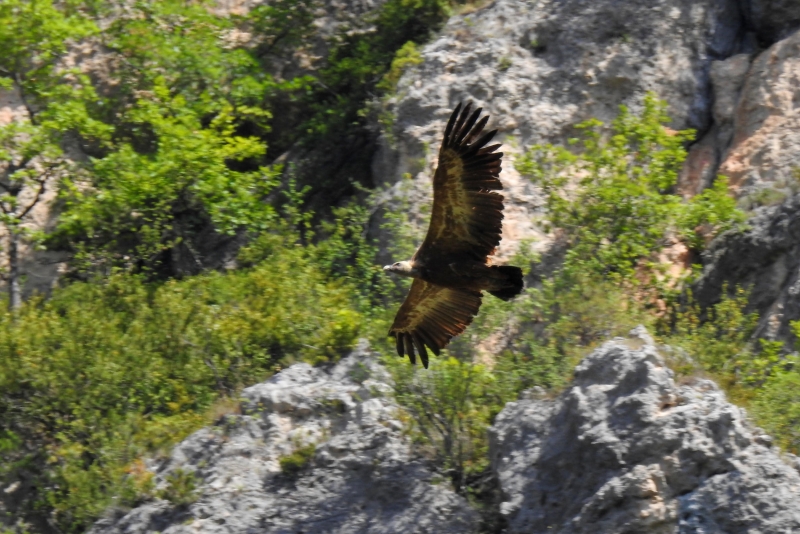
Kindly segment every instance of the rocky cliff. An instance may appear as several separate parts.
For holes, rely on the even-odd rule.
[[[498,128],[506,157],[501,175],[507,198],[502,242],[498,254],[501,260],[515,253],[523,242],[539,252],[547,252],[552,240],[541,223],[546,217],[541,191],[516,172],[512,162],[520,150],[540,142],[561,143],[574,134],[574,124],[592,117],[607,121],[615,116],[619,103],[637,109],[648,90],[668,102],[674,129],[693,128],[698,131],[678,185],[681,192],[690,197],[712,184],[719,173],[728,176],[733,193],[745,209],[761,211],[789,200],[800,190],[800,107],[800,3],[751,0],[674,0],[610,2],[497,0],[476,11],[453,17],[439,36],[421,50],[422,63],[408,70],[399,83],[397,94],[384,105],[394,120],[384,135],[373,168],[374,175],[389,188],[384,204],[390,211],[407,201],[412,220],[424,227],[426,215],[418,210],[430,202],[430,181],[440,137],[450,110],[460,101],[472,100],[492,114],[489,127]],[[721,238],[706,258],[709,281],[702,288],[704,305],[718,300],[723,281],[732,287],[767,277],[776,290],[755,295],[754,307],[786,333],[788,321],[800,318],[785,296],[797,274],[797,265],[787,258],[798,254],[796,246],[783,237],[769,234],[771,227],[786,227],[793,200],[785,207],[762,213],[745,237]],[[372,233],[388,239],[377,221]],[[721,251],[735,249],[735,257]]]
[[[786,533],[800,531],[800,461],[771,446],[770,438],[749,423],[743,410],[727,402],[723,393],[709,380],[695,379],[678,385],[649,335],[640,326],[629,339],[614,339],[592,353],[576,368],[571,386],[554,400],[533,389],[518,401],[507,404],[491,430],[492,475],[499,482],[499,513],[505,521],[504,533],[562,532]],[[364,345],[327,372],[300,363],[243,392],[242,415],[228,415],[182,442],[167,459],[154,466],[159,498],[127,512],[116,510],[95,525],[91,534],[208,532],[227,533],[477,533],[481,518],[411,446],[386,373]],[[178,474],[194,481],[192,494],[177,503],[175,485]],[[285,460],[302,448],[308,451],[302,462]]]

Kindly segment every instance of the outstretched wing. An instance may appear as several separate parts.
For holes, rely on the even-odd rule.
[[[400,309],[388,334],[395,337],[398,355],[408,354],[412,364],[416,362],[415,350],[419,354],[424,367],[428,368],[428,356],[426,347],[431,349],[436,355],[449,343],[450,339],[462,333],[477,314],[481,304],[481,293],[477,291],[441,287],[416,278],[412,284],[410,291]]]
[[[470,103],[462,109],[460,103],[450,117],[439,154],[439,163],[433,179],[433,206],[429,228],[425,240],[414,257],[424,260],[435,255],[450,255],[467,256],[482,262],[493,253],[501,239],[502,224],[503,196],[492,191],[503,189],[498,177],[501,167],[502,152],[495,152],[501,144],[486,146],[496,133],[497,129],[481,135],[488,120],[488,115],[479,120],[482,107],[470,114]]]

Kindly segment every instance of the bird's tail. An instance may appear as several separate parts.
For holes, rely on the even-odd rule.
[[[522,270],[518,267],[510,266],[492,266],[491,269],[501,276],[496,277],[501,280],[500,288],[495,290],[490,290],[489,293],[496,297],[506,301],[510,300],[521,293],[524,287]]]

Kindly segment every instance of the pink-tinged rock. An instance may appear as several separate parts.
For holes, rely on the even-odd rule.
[[[740,196],[746,195],[765,188],[792,191],[796,184],[795,169],[800,167],[800,31],[775,44],[756,58],[749,71],[734,117],[734,137],[720,167],[720,173],[728,176],[733,190]]]

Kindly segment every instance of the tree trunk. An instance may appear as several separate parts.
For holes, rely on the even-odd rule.
[[[9,232],[9,276],[8,280],[9,302],[9,309],[13,311],[19,308],[21,304],[21,295],[19,277],[19,234],[16,228],[12,226],[8,228]]]

